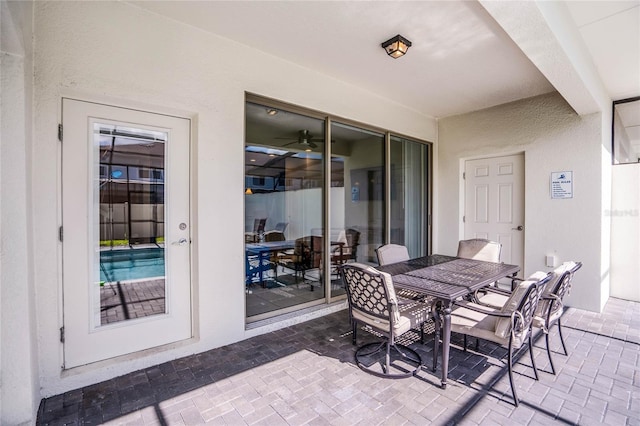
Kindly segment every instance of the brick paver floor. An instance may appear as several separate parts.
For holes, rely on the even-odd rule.
[[[570,356],[554,353],[557,375],[551,375],[543,338],[538,338],[533,348],[541,380],[534,381],[528,355],[518,359],[514,376],[521,402],[517,409],[513,404],[503,359],[506,350],[482,341],[478,350],[461,351],[459,338],[454,335],[450,365],[449,386],[444,390],[439,387],[440,369],[434,373],[425,367],[414,377],[398,380],[377,378],[362,371],[354,365],[348,314],[346,310],[227,346],[152,367],[104,382],[45,399],[41,404],[37,424],[190,425],[208,423],[216,425],[420,425],[429,424],[496,425],[602,424],[617,425],[640,425],[640,304],[610,298],[602,315],[571,308],[563,316],[563,329]],[[418,350],[428,366],[432,359],[432,339],[431,335],[425,346],[414,340],[410,346]],[[366,332],[358,332],[358,344],[377,339]],[[555,326],[551,338],[555,350],[562,351]]]

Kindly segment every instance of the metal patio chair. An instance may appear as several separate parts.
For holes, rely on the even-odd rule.
[[[564,354],[568,355],[562,332],[561,320],[564,310],[563,300],[565,295],[569,293],[575,272],[582,267],[582,263],[571,261],[565,263],[554,270],[551,278],[545,287],[534,315],[533,326],[542,330],[545,335],[547,353],[551,367],[552,375],[556,373],[551,354],[549,331],[554,324],[557,324],[559,334]],[[491,307],[502,307],[508,299],[511,293],[507,291],[496,289],[491,289],[487,294],[479,299],[479,303]]]
[[[539,279],[540,275],[534,274],[535,278],[521,282],[514,290],[501,309],[494,309],[468,301],[455,302],[457,307],[451,314],[451,331],[465,335],[464,350],[466,352],[466,336],[468,335],[493,342],[507,348],[508,352],[507,366],[510,384],[515,406],[520,405],[513,379],[512,367],[514,354],[514,350],[519,351],[526,346],[529,352],[535,379],[538,380],[538,375],[532,350],[532,328],[534,317],[544,286],[551,278],[553,274],[550,273]]]
[[[339,268],[346,284],[353,335],[352,341],[355,346],[358,323],[365,326],[384,338],[380,341],[360,346],[355,353],[355,361],[359,368],[376,376],[391,378],[405,378],[414,375],[422,366],[422,359],[416,351],[397,342],[400,337],[414,328],[420,328],[421,343],[424,343],[424,324],[429,318],[431,311],[431,305],[413,300],[400,299],[396,296],[391,276],[368,265],[356,263],[348,263]]]

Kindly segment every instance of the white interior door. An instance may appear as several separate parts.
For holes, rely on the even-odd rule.
[[[523,266],[524,255],[524,154],[465,161],[465,200],[464,239],[483,238],[502,243],[501,262]]]
[[[190,123],[188,119],[63,98],[62,108],[64,139],[62,145],[62,212],[64,351],[65,369],[189,338],[192,334],[191,317],[189,177]]]

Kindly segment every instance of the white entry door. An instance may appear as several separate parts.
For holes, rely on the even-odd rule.
[[[482,238],[502,243],[501,261],[505,263],[520,265],[523,269],[524,253],[524,154],[465,161],[465,202],[464,239]]]
[[[190,123],[188,119],[64,98],[62,105],[63,128],[62,159],[62,225],[61,234],[63,254],[64,368],[70,368],[185,339],[192,337],[191,316],[189,175]]]

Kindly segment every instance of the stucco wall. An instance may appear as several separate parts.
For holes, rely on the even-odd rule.
[[[35,135],[33,149],[34,226],[38,241],[35,250],[35,280],[37,286],[38,335],[42,396],[51,395],[181,356],[224,345],[264,331],[260,329],[245,330],[243,274],[244,192],[244,110],[245,92],[251,92],[380,127],[423,140],[435,140],[436,122],[357,88],[244,46],[158,16],[121,2],[36,2],[35,6]],[[193,276],[196,301],[194,311],[197,339],[190,343],[63,372],[58,330],[62,323],[61,245],[55,240],[60,218],[59,145],[56,140],[56,128],[60,118],[62,95],[193,117],[195,123],[193,146]]]
[[[458,240],[462,235],[460,222],[463,197],[461,190],[464,160],[473,158],[525,152],[525,275],[541,270],[548,271],[545,262],[545,255],[555,255],[559,262],[574,260],[582,261],[584,266],[576,277],[573,289],[566,304],[594,311],[600,311],[608,294],[608,255],[602,253],[601,245],[608,232],[603,232],[603,183],[603,152],[602,117],[600,113],[579,117],[556,92],[468,114],[443,119],[439,121],[439,179],[437,220],[438,238],[438,252],[455,255]],[[574,195],[572,199],[550,199],[550,174],[557,171],[573,171]],[[603,255],[607,257],[607,262],[602,262]]]
[[[32,61],[31,28],[32,2],[1,2],[0,4],[1,31],[0,66],[0,194],[0,303],[0,424],[15,425],[30,422],[39,400],[39,389],[37,379],[36,338],[36,325],[34,309],[34,291],[33,276],[31,272],[33,239],[29,212],[30,204],[30,158],[32,91]]]

